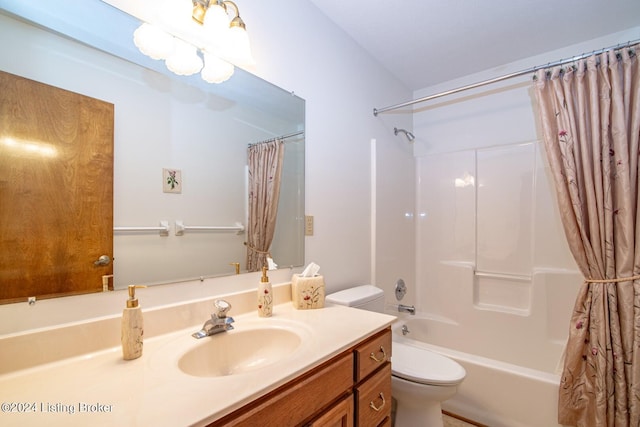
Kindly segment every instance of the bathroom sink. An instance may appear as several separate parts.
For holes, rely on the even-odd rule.
[[[197,346],[190,349],[179,358],[178,363],[180,370],[189,375],[201,377],[213,377],[233,375],[260,369],[287,358],[302,345],[302,337],[294,331],[288,329],[274,328],[254,328],[256,329],[238,330],[230,331],[203,338]]]

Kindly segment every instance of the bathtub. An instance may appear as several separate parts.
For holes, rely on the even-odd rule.
[[[465,369],[467,374],[456,395],[442,404],[443,410],[475,421],[491,427],[562,427],[557,422],[557,399],[560,376],[555,373],[556,367],[549,367],[548,371],[535,369],[482,356],[483,349],[465,348],[464,342],[452,332],[459,328],[438,320],[426,318],[417,313],[415,316],[401,315],[392,327],[393,340],[440,353],[460,363]],[[401,330],[405,324],[410,332],[403,336]]]

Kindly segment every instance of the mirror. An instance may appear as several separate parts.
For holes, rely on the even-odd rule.
[[[230,80],[218,85],[206,83],[196,75],[188,77],[172,75],[162,63],[143,56],[133,45],[132,36],[140,21],[98,0],[90,0],[70,5],[47,2],[25,5],[0,0],[0,35],[14,41],[0,46],[0,70],[112,103],[115,107],[114,168],[114,220],[113,287],[120,290],[130,284],[160,284],[235,273],[234,263],[246,264],[245,234],[233,230],[203,231],[189,227],[245,227],[247,213],[247,145],[285,135],[285,157],[276,231],[271,251],[274,260],[280,267],[301,266],[304,261],[304,100],[237,67]],[[180,191],[164,191],[167,171],[179,172]],[[127,228],[160,227],[161,223],[168,225],[168,231],[132,231]]]

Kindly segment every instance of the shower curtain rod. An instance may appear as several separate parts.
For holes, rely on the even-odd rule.
[[[640,43],[640,39],[601,49],[566,59],[548,63],[544,65],[537,66],[479,82],[420,98],[402,103],[378,109],[373,108],[373,115],[376,116],[381,113],[397,109],[449,95],[487,85],[534,72],[540,69],[545,68],[563,65],[569,63],[594,55],[600,54],[609,50],[626,48],[635,44]]]
[[[280,136],[271,138],[266,140],[248,144],[249,147],[260,144],[274,141],[278,139],[285,139],[297,136],[304,134],[304,131],[300,131],[296,132]]]

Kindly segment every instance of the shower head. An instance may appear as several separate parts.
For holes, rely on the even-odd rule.
[[[402,129],[394,128],[394,134],[397,136],[399,132],[403,132],[410,143],[414,141],[415,140],[415,136],[410,132],[404,129]]]

